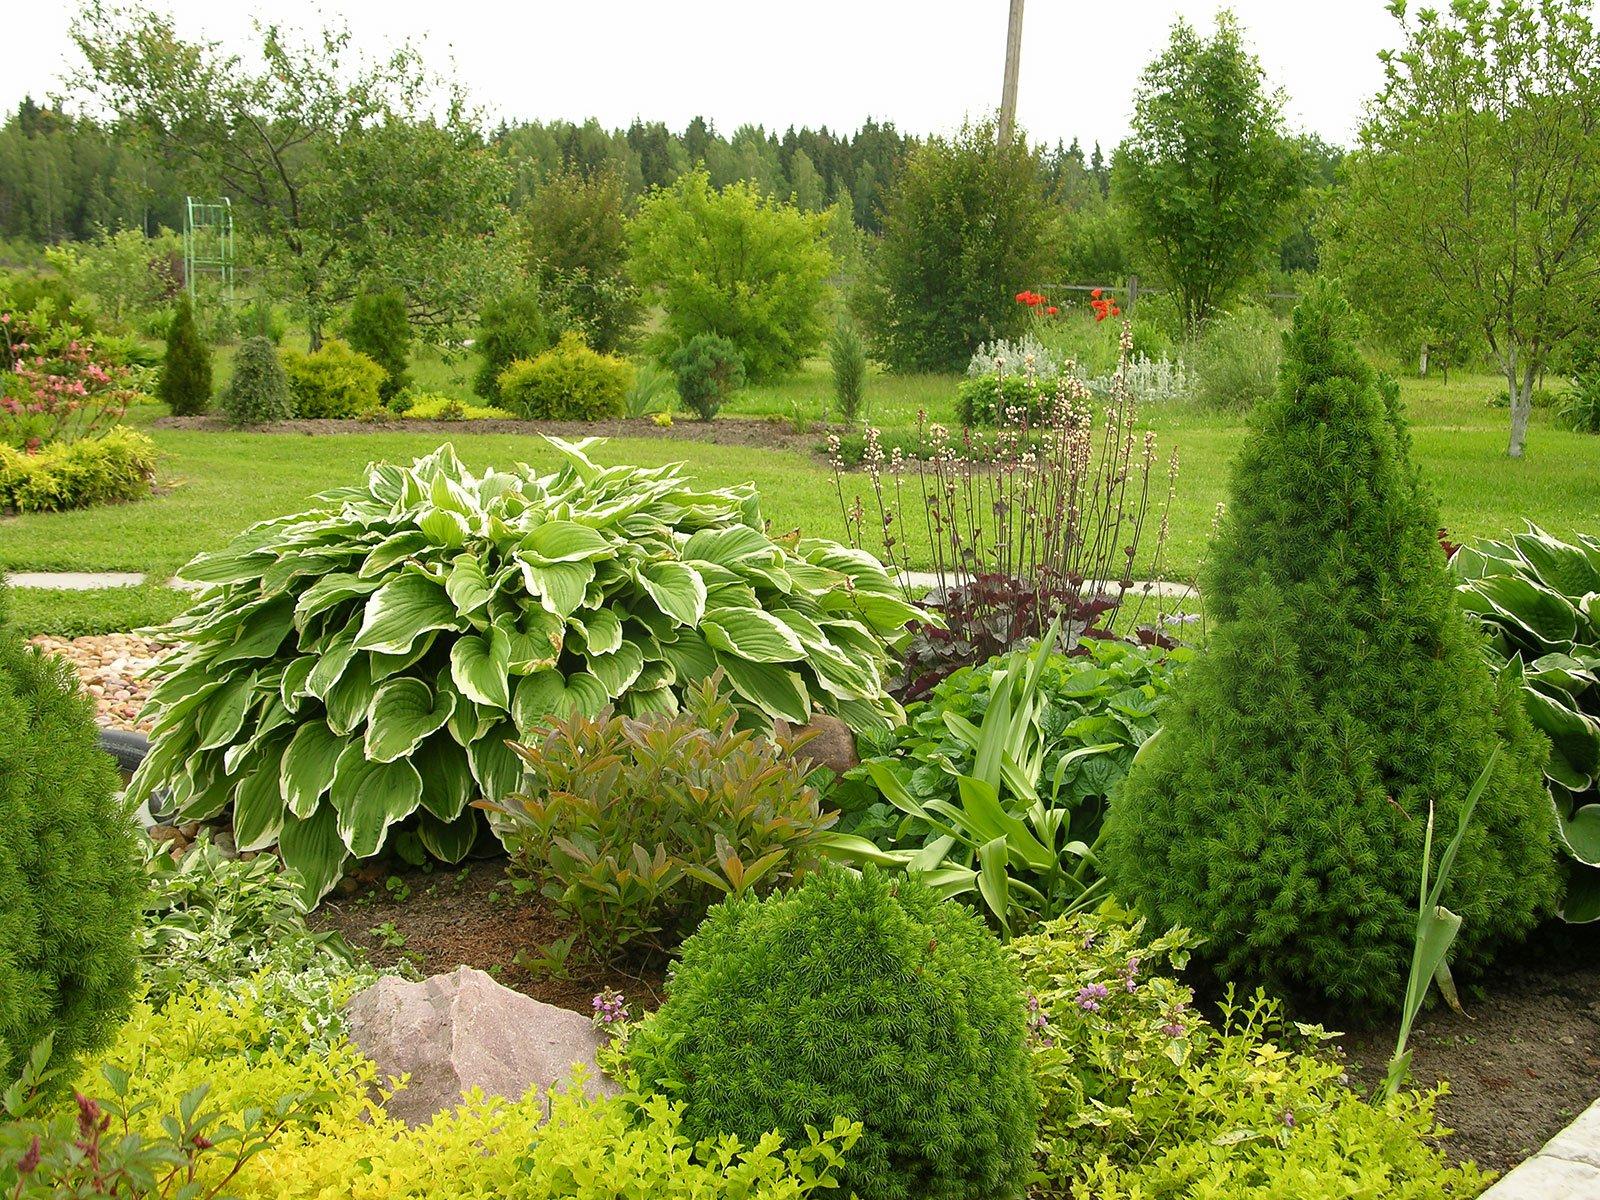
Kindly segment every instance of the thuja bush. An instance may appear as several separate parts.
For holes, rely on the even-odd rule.
[[[518,872],[532,876],[559,910],[579,924],[589,951],[611,959],[628,950],[669,952],[699,924],[708,909],[725,895],[765,894],[820,862],[820,839],[837,817],[822,810],[816,789],[805,784],[809,765],[796,738],[770,739],[736,727],[737,712],[715,676],[687,688],[683,710],[676,714],[570,716],[551,725],[517,750],[528,766],[522,790],[499,806],[493,823]]]
[[[355,299],[345,333],[351,348],[368,356],[383,369],[385,376],[380,385],[380,396],[386,404],[410,385],[409,364],[411,333],[404,298],[398,291],[365,292]]]
[[[1437,511],[1413,465],[1396,386],[1377,377],[1348,336],[1347,306],[1322,288],[1296,310],[1276,397],[1263,407],[1237,466],[1204,591],[1217,625],[1167,701],[1161,734],[1145,746],[1111,808],[1106,858],[1116,889],[1164,925],[1183,923],[1209,939],[1205,952],[1223,976],[1326,997],[1357,1018],[1389,1003],[1410,959],[1425,832],[1431,805],[1440,829],[1455,831],[1461,806],[1496,745],[1505,748],[1467,831],[1443,903],[1464,919],[1454,961],[1462,969],[1480,968],[1499,944],[1523,934],[1552,906],[1556,887],[1542,765],[1546,748],[1523,712],[1513,681],[1493,682],[1474,633],[1460,616],[1439,542]]]
[[[503,374],[515,361],[534,358],[550,349],[557,342],[559,322],[547,315],[540,291],[532,287],[504,294],[486,302],[481,310],[473,348],[480,361],[474,375],[473,391],[492,405],[501,401],[500,382]]]
[[[203,341],[196,325],[192,304],[186,294],[181,296],[167,332],[166,349],[161,375],[157,388],[157,398],[168,404],[175,415],[183,416],[201,414],[210,406],[212,388],[212,367],[210,353]]]
[[[999,1200],[1024,1194],[1037,1114],[1017,975],[997,940],[968,908],[943,901],[914,879],[889,879],[870,866],[858,877],[836,867],[810,876],[796,890],[763,899],[728,899],[684,944],[664,1006],[632,1033],[626,1056],[643,1082],[684,1102],[683,1122],[691,1141],[733,1134],[748,1142],[772,1130],[794,1140],[841,1117],[861,1123],[863,1134],[843,1163],[840,1183],[863,1200]]]
[[[222,550],[195,558],[180,574],[209,589],[159,636],[177,646],[160,664],[148,704],[153,746],[130,785],[135,799],[165,783],[185,816],[201,820],[232,809],[236,842],[244,851],[277,845],[314,900],[334,885],[348,856],[375,856],[399,822],[413,823],[430,853],[455,862],[469,851],[479,830],[473,800],[499,801],[518,787],[522,764],[508,746],[553,714],[598,713],[609,704],[631,716],[676,709],[687,686],[723,669],[743,723],[807,722],[814,704],[861,728],[897,720],[900,710],[884,689],[890,648],[924,612],[904,601],[883,566],[869,555],[820,539],[770,539],[753,489],[700,490],[676,468],[601,467],[578,446],[549,438],[562,463],[556,471],[467,472],[448,445],[408,466],[375,464],[360,484],[322,495],[307,511],[255,525]]]
[[[381,388],[386,376],[382,366],[339,339],[327,339],[318,350],[307,354],[286,351],[283,362],[294,404],[294,415],[303,418],[349,418],[372,412],[380,406]]]
[[[119,777],[110,758],[99,749],[92,709],[65,664],[27,648],[0,614],[0,786],[0,1080],[9,1082],[28,1061],[35,1044],[51,1037],[57,1058],[67,1060],[106,1043],[128,1010],[136,981],[135,930],[143,897],[131,813],[118,800]]]
[[[499,376],[500,404],[523,418],[591,421],[622,417],[625,399],[633,381],[633,367],[625,359],[593,351],[574,333],[568,333],[550,350],[534,358],[516,360]]]
[[[288,380],[274,343],[265,336],[249,338],[241,345],[235,358],[232,376],[222,398],[222,408],[234,424],[255,424],[287,419],[295,413]]]

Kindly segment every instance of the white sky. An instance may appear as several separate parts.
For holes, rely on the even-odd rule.
[[[679,130],[698,112],[727,134],[747,120],[781,131],[791,123],[852,130],[869,114],[913,133],[944,132],[998,105],[1009,0],[522,0],[354,0],[318,5],[308,0],[281,0],[267,5],[220,0],[156,0],[176,17],[181,33],[245,48],[251,13],[266,12],[283,25],[317,26],[326,15],[347,20],[364,48],[380,51],[391,39],[414,38],[435,67],[452,67],[492,117],[580,120],[593,114],[607,127],[627,125],[636,114]],[[1131,92],[1145,63],[1160,49],[1175,15],[1208,27],[1217,0],[1027,0],[1018,117],[1036,141],[1081,138],[1086,152],[1097,138],[1108,150],[1126,131]],[[1382,81],[1377,51],[1398,42],[1398,26],[1379,0],[1235,0],[1232,4],[1273,82],[1287,89],[1291,124],[1345,144],[1351,139],[1365,99]],[[6,17],[0,107],[11,110],[25,93],[40,97],[55,91],[71,57],[69,5],[16,3]]]

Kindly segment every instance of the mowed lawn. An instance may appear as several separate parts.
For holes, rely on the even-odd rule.
[[[252,522],[296,510],[319,491],[356,480],[369,460],[408,460],[433,449],[442,439],[434,432],[374,428],[373,432],[331,436],[151,429],[163,456],[160,497],[124,506],[0,520],[0,569],[141,571],[163,581],[195,553],[215,548]],[[1458,539],[1506,533],[1531,520],[1558,534],[1600,531],[1600,438],[1557,430],[1544,412],[1536,412],[1525,461],[1505,458],[1507,413],[1485,403],[1496,382],[1488,376],[1464,376],[1444,386],[1435,380],[1405,380],[1403,386],[1417,457],[1439,500],[1442,523]],[[704,485],[755,484],[772,527],[841,539],[846,533],[832,474],[819,455],[801,449],[779,450],[639,438],[613,440],[593,453],[603,462],[653,465],[682,460]],[[1247,431],[1244,418],[1179,404],[1144,411],[1164,450],[1179,450],[1180,474],[1162,575],[1188,580],[1201,562],[1215,504],[1226,496],[1230,462]],[[147,622],[178,602],[158,589],[96,596],[26,595],[19,588],[12,604],[21,625],[64,632],[129,627]],[[749,391],[732,404],[727,419],[768,419],[810,429],[820,443],[829,390],[825,366],[817,362],[790,382]],[[874,420],[903,427],[925,408],[933,420],[953,421],[953,378],[873,378],[869,398]],[[537,436],[471,435],[451,437],[457,451],[472,469],[523,462],[552,469],[557,455]],[[906,520],[902,529],[914,567],[928,564],[920,521]],[[847,499],[866,486],[863,476],[846,477]],[[159,410],[145,408],[131,418],[146,425]]]

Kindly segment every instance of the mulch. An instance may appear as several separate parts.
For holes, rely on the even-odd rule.
[[[723,416],[709,422],[680,417],[664,428],[648,418],[589,421],[539,421],[517,420],[432,421],[336,419],[295,419],[241,427],[247,432],[316,436],[347,435],[405,431],[438,434],[506,434],[527,436],[546,434],[573,439],[588,436],[645,439],[817,452],[832,427],[817,422],[801,434],[785,419]],[[167,417],[152,422],[155,428],[239,433],[242,429],[217,416]]]

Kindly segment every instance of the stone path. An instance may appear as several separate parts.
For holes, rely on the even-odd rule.
[[[1600,1101],[1596,1101],[1568,1127],[1552,1139],[1535,1155],[1521,1164],[1482,1194],[1479,1200],[1593,1200],[1600,1195]]]
[[[61,572],[31,571],[11,573],[4,578],[9,586],[21,588],[42,588],[72,590],[95,590],[144,584],[147,575],[136,572]],[[1198,594],[1191,584],[1169,581],[1136,581],[1126,590],[1171,599],[1191,597]],[[906,586],[917,589],[937,590],[938,576],[927,572],[906,572],[901,577]],[[193,591],[196,585],[174,578],[167,581],[166,586]]]

